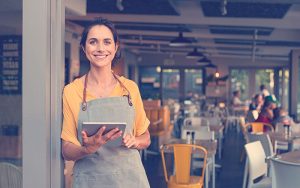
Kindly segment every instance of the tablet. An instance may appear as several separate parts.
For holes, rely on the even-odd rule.
[[[87,134],[87,136],[91,136],[97,133],[97,132],[101,127],[105,126],[106,128],[103,134],[105,134],[112,130],[112,129],[117,128],[122,131],[122,135],[118,138],[114,140],[109,141],[104,145],[112,147],[117,147],[122,145],[122,139],[125,131],[126,125],[126,123],[124,122],[83,122],[82,125],[82,130],[86,132]]]

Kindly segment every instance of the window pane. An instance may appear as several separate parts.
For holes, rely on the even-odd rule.
[[[240,91],[240,98],[243,100],[245,100],[249,98],[249,90],[248,86],[249,80],[249,71],[245,69],[232,69],[230,73],[231,83],[231,91],[230,96],[232,96],[233,91]]]
[[[159,99],[160,97],[160,67],[142,67],[138,70],[140,71],[140,91],[143,99]]]
[[[266,87],[266,88],[270,93],[270,94],[274,93],[274,70],[270,69],[260,69],[258,70],[257,70],[255,75],[256,85],[256,91],[257,93],[261,92],[259,90],[260,85],[264,84]]]
[[[203,94],[203,79],[202,70],[200,69],[185,69],[185,80],[184,84],[185,88],[185,92],[184,94],[186,98],[192,97],[190,95],[196,96],[197,95],[199,96]]]
[[[1,16],[0,23],[0,86],[0,129],[0,162],[7,162],[16,166],[21,175],[22,157],[22,81],[22,1],[17,1],[5,0],[0,2],[0,12]]]
[[[180,75],[179,70],[175,69],[163,69],[163,73],[162,78],[163,79],[162,84],[162,95],[163,100],[170,99],[179,99],[179,93]]]

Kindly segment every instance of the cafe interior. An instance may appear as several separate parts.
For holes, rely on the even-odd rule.
[[[79,45],[81,33],[84,27],[97,18],[106,18],[114,23],[121,41],[122,59],[114,68],[114,72],[136,82],[140,91],[146,115],[150,122],[149,128],[151,143],[149,148],[139,151],[151,187],[156,188],[194,187],[217,188],[252,188],[256,187],[295,188],[299,186],[300,162],[300,8],[300,0],[125,0],[81,0],[71,1],[65,0],[64,65],[64,86],[85,74],[89,69],[89,64]],[[20,175],[9,176],[16,182],[22,182],[22,128],[22,111],[12,112],[20,120],[12,121],[9,115],[0,117],[0,175],[16,171]],[[61,159],[63,164],[63,183],[61,187],[71,188],[74,162]],[[1,44],[7,42],[7,36],[20,41],[20,30],[5,29],[5,21],[0,20]],[[0,94],[2,100],[9,99],[5,104],[17,97],[22,97],[22,93],[7,93],[3,88]],[[0,187],[15,188],[1,177]],[[5,75],[5,67],[2,59],[1,80]],[[1,14],[4,8],[0,9]]]

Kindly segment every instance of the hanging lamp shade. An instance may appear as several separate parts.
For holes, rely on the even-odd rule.
[[[215,64],[211,63],[207,65],[206,64],[205,68],[217,68],[217,66]]]
[[[179,32],[179,36],[174,39],[170,41],[169,46],[177,47],[186,46],[192,43],[192,41],[187,38],[183,37],[183,33],[181,32]]]
[[[197,51],[197,50],[196,46],[191,53],[190,51],[186,56],[186,58],[190,59],[194,59],[202,57],[204,57],[203,53]]]
[[[210,60],[206,57],[202,57],[204,58],[199,59],[197,62],[202,65],[207,65],[212,64],[211,60]]]

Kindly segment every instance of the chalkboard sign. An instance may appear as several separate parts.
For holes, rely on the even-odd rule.
[[[22,94],[22,40],[21,36],[15,36],[9,35],[11,36],[0,36],[0,90],[0,94],[5,95],[17,95]]]

